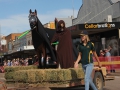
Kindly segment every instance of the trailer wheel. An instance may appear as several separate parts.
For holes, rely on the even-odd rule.
[[[103,77],[101,73],[99,72],[95,72],[94,78],[93,81],[98,90],[103,90]]]

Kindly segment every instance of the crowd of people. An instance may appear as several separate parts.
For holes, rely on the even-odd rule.
[[[100,57],[110,57],[111,55],[110,51],[111,51],[112,48],[110,46],[106,49],[102,50],[100,50]]]
[[[31,56],[28,58],[14,58],[10,60],[11,59],[7,60],[4,60],[4,66],[26,66],[35,64],[37,61],[37,57],[32,58]]]
[[[108,62],[111,62],[112,58],[110,57],[112,56],[111,53],[112,48],[110,46],[106,49],[102,50],[100,50],[100,57],[105,57]],[[114,67],[112,66],[114,65],[107,65],[106,68],[107,68],[107,72],[108,74],[112,72],[114,73],[115,71]]]
[[[38,56],[36,55],[33,57],[29,56],[29,58],[14,58],[10,60],[11,59],[7,60],[4,60],[4,66],[23,66],[34,65],[38,65],[39,61]],[[50,64],[51,62],[50,57],[48,55],[46,59],[46,64]],[[43,58],[42,56],[41,61],[43,64]]]

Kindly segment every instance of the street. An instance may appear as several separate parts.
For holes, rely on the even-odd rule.
[[[112,74],[112,76],[115,76],[115,80],[106,81],[105,85],[103,90],[120,90],[120,82],[119,84],[120,80],[120,74],[119,72],[116,76],[116,74]],[[43,88],[33,88],[23,89],[19,89],[22,90],[51,90],[49,88],[45,88],[41,87]],[[84,87],[79,87],[75,88],[71,88],[65,89],[63,90],[84,90]],[[0,73],[0,81],[4,82],[5,81],[4,76],[4,74],[2,73]],[[9,85],[8,90],[15,90],[13,89],[9,89],[10,87]]]

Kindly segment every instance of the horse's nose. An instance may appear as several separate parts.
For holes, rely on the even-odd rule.
[[[36,21],[35,18],[32,17],[28,20],[31,22],[35,22]]]
[[[35,24],[34,23],[30,23],[30,27],[33,28],[35,27]]]

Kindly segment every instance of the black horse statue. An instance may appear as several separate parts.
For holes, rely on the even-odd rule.
[[[54,52],[50,43],[50,39],[51,41],[53,34],[54,36],[55,30],[47,29],[49,28],[44,28],[42,24],[38,18],[37,16],[37,12],[36,9],[33,13],[31,9],[30,8],[29,15],[29,21],[31,29],[32,35],[33,46],[34,46],[36,53],[39,59],[39,68],[46,68],[46,62],[47,52],[45,51],[48,51],[49,55],[50,53],[51,59],[53,62],[56,61],[56,57]],[[43,64],[41,58],[43,57]]]

